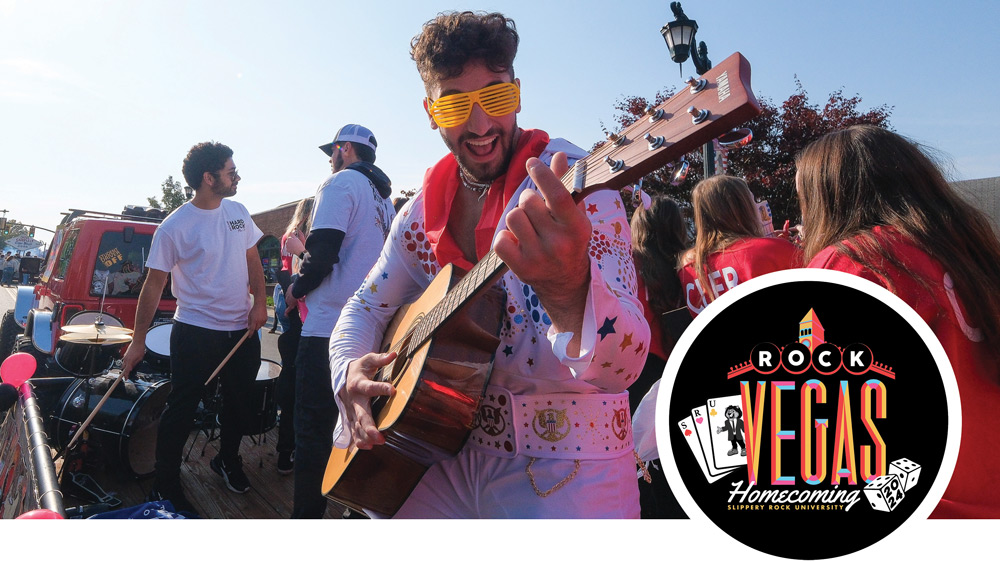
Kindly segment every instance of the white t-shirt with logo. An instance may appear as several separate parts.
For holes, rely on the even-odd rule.
[[[312,230],[333,229],[346,233],[339,254],[339,261],[318,287],[305,296],[308,312],[302,331],[303,336],[328,338],[337,322],[342,308],[361,285],[365,277],[378,258],[396,212],[389,197],[384,199],[365,175],[355,170],[346,169],[331,176],[317,189],[311,225]]]
[[[165,219],[155,232],[146,266],[155,269],[171,273],[172,294],[178,299],[174,320],[188,324],[215,330],[238,330],[246,328],[251,304],[246,256],[247,250],[254,247],[263,234],[242,204],[224,198],[217,209],[209,210],[200,209],[189,202],[178,208]]]

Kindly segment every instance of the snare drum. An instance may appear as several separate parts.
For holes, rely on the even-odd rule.
[[[120,468],[132,476],[141,477],[154,472],[157,432],[161,414],[165,408],[170,388],[170,381],[162,379],[145,379],[141,377],[136,381],[122,381],[109,397],[86,430],[89,434],[87,455],[100,455],[109,466]],[[60,450],[68,444],[76,430],[91,413],[117,377],[114,373],[75,381],[64,392],[52,420],[53,426],[52,436],[57,446]]]
[[[244,435],[257,435],[265,433],[275,427],[277,423],[277,384],[281,369],[280,363],[267,359],[261,359],[261,365],[252,392],[251,409],[253,413],[249,427],[244,430]]]
[[[170,373],[170,340],[173,324],[168,322],[155,325],[148,330],[146,337],[146,352],[144,358],[148,370],[161,373]]]
[[[55,361],[63,370],[75,376],[90,376],[106,372],[111,368],[113,362],[121,357],[122,351],[127,342],[112,338],[106,343],[84,342],[75,342],[65,341],[61,339],[57,340],[54,356]],[[98,318],[107,326],[121,328],[125,327],[122,321],[112,315],[95,311],[82,311],[72,316],[65,325],[93,325]]]

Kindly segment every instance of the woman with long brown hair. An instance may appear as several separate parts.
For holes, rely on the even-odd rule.
[[[897,134],[871,125],[859,125],[825,135],[804,149],[797,159],[796,185],[807,235],[803,252],[810,267],[838,270],[857,275],[886,287],[913,308],[937,335],[953,366],[958,383],[964,421],[957,465],[945,494],[933,517],[1000,517],[1000,431],[989,422],[1000,408],[1000,242],[985,216],[953,190],[932,160],[914,143]]]
[[[728,290],[751,278],[772,272],[801,266],[801,252],[791,243],[779,237],[764,237],[763,225],[751,192],[745,181],[738,177],[720,175],[707,178],[698,183],[692,192],[692,203],[696,235],[695,246],[684,255],[680,277],[687,306],[692,316],[699,314],[706,306]]]
[[[638,296],[650,329],[649,353],[640,376],[628,387],[630,407],[633,416],[641,401],[663,374],[667,359],[676,342],[680,327],[675,328],[667,314],[680,308],[689,323],[691,318],[683,312],[684,302],[680,282],[676,270],[679,256],[687,249],[689,237],[679,205],[671,198],[664,196],[654,196],[646,208],[637,208],[631,217],[632,253],[636,271]],[[639,480],[641,518],[684,518],[684,513],[671,491],[662,471],[654,461],[647,465],[650,481]],[[641,421],[633,419],[636,434],[645,427],[653,427],[653,418]]]
[[[639,208],[634,212],[630,223],[632,236],[632,254],[636,269],[639,297],[644,307],[644,313],[650,325],[651,335],[650,352],[665,362],[676,341],[666,324],[665,314],[684,306],[682,288],[676,270],[679,257],[688,247],[688,236],[686,226],[679,205],[671,198],[664,196],[655,196],[646,208]]]

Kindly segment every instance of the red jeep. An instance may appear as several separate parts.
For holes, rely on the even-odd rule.
[[[145,264],[153,234],[163,216],[128,206],[125,211],[133,216],[70,209],[55,231],[38,284],[18,287],[14,310],[7,310],[0,322],[0,361],[14,351],[25,351],[33,354],[40,361],[35,376],[61,376],[86,374],[87,366],[74,364],[85,359],[83,354],[72,353],[60,339],[61,327],[70,324],[92,324],[99,312],[106,324],[133,328],[138,297],[146,276]],[[156,321],[170,319],[175,308],[175,302],[167,287],[161,299],[156,314]],[[123,347],[114,353],[124,352]]]

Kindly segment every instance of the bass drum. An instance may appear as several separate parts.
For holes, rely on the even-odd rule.
[[[165,408],[170,388],[170,381],[162,378],[140,378],[134,381],[122,381],[100,409],[87,429],[88,450],[87,457],[98,454],[109,467],[119,468],[131,476],[140,477],[154,473],[157,432],[161,414]],[[66,389],[53,418],[53,434],[57,449],[61,451],[69,442],[76,430],[89,416],[116,378],[117,373],[85,379],[79,379]]]

